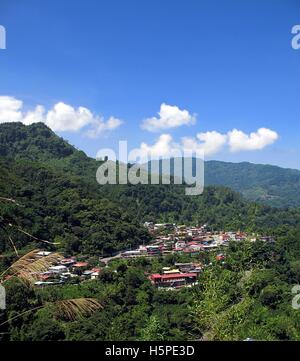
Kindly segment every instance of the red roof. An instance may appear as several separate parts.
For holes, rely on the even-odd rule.
[[[86,262],[79,262],[75,264],[74,263],[73,267],[84,267],[88,266],[88,263]]]
[[[92,270],[90,271],[96,272],[100,272],[101,270],[101,268],[92,268]]]
[[[197,274],[195,273],[178,273],[176,274],[163,274],[165,275],[155,274],[151,275],[151,278],[154,279],[159,279],[163,280],[172,279],[184,278],[193,277],[197,277]]]
[[[161,275],[159,274],[153,274],[152,273],[151,278],[161,278]]]
[[[49,279],[50,277],[51,279],[51,274],[43,274],[39,275],[39,278],[45,280]]]
[[[196,253],[200,251],[201,250],[200,246],[199,249],[184,249],[183,252],[188,253]]]

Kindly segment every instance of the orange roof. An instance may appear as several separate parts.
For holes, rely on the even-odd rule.
[[[72,266],[75,267],[79,267],[77,268],[84,267],[88,266],[88,263],[86,262],[78,262]]]
[[[96,272],[100,272],[101,270],[101,268],[92,268],[92,270],[90,271]]]

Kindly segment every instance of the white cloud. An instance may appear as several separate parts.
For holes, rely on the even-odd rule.
[[[155,117],[149,118],[144,120],[142,124],[142,128],[151,132],[155,132],[167,129],[179,127],[183,125],[190,125],[195,124],[196,120],[196,116],[191,114],[186,110],[180,110],[177,106],[173,106],[162,103],[160,107],[159,114],[158,112],[159,117]]]
[[[260,150],[273,143],[278,139],[278,134],[274,131],[265,128],[261,128],[254,132],[248,135],[241,131],[236,129],[231,130],[227,133],[223,134],[216,131],[211,131],[199,133],[194,137],[182,137],[179,143],[175,142],[170,134],[162,134],[151,146],[143,142],[138,149],[135,150],[134,157],[138,156],[144,161],[150,154],[152,158],[164,158],[184,156],[184,152],[197,152],[204,155],[204,157],[211,156],[218,153],[227,146],[231,152],[245,151]]]
[[[86,135],[91,138],[95,138],[107,131],[111,131],[117,129],[123,122],[123,121],[117,118],[113,117],[111,117],[105,122],[103,118],[97,117],[99,118],[95,119],[94,126],[86,132]]]
[[[246,134],[240,130],[234,129],[228,133],[228,142],[231,152],[247,151],[258,150],[262,149],[268,145],[273,144],[277,140],[279,136],[275,131],[265,128],[260,128],[255,132],[250,133],[250,135]]]
[[[32,111],[28,111],[24,117],[23,116],[22,122],[26,125],[28,125],[39,122],[44,122],[45,118],[45,109],[43,106],[39,105]]]
[[[8,96],[0,96],[0,123],[7,122],[17,122],[22,120],[22,115],[20,111],[21,110],[23,106],[23,102],[12,97]]]
[[[226,144],[227,136],[214,131],[210,132],[202,133],[197,134],[196,138],[192,137],[182,137],[179,143],[175,142],[170,134],[162,134],[151,146],[145,143],[141,143],[140,147],[134,151],[134,157],[138,156],[144,161],[148,156],[154,158],[159,158],[180,157],[185,155],[185,151],[187,154],[191,154],[191,152],[196,152],[199,154],[203,154],[206,156],[211,155],[216,153]]]
[[[140,147],[136,149],[132,152],[133,157],[141,157],[139,158],[143,161],[147,161],[147,157],[151,155],[152,158],[157,158],[162,157],[166,158],[171,157],[174,150],[174,149],[178,149],[178,145],[175,144],[171,135],[169,134],[162,134],[153,145],[149,145],[145,143],[141,143]]]
[[[209,132],[198,133],[196,137],[197,139],[190,137],[186,137],[182,138],[182,145],[183,149],[188,149],[194,151],[198,150],[203,152],[207,156],[213,155],[220,151],[222,147],[226,144],[227,138],[227,134],[222,134],[216,131],[207,131]]]
[[[66,104],[62,102],[60,102],[54,105],[53,109],[49,110],[46,116],[46,123],[52,130],[57,131],[77,131],[89,124],[93,122],[94,118],[90,110],[84,107],[79,107],[76,109],[71,106]]]
[[[22,122],[27,125],[38,122],[43,122],[54,131],[68,131],[75,132],[87,127],[88,127],[86,134],[91,137],[96,137],[107,131],[113,130],[119,127],[123,122],[119,119],[111,116],[106,122],[103,117],[93,114],[89,109],[81,106],[76,108],[62,102],[56,103],[52,108],[47,111],[43,106],[38,105],[32,110],[25,112],[23,110],[23,102],[13,97],[7,96],[0,96],[0,123],[7,122]]]

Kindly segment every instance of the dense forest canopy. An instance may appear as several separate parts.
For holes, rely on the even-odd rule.
[[[200,254],[197,260],[206,265],[197,288],[171,293],[153,288],[147,276],[150,272],[160,272],[164,266],[172,266],[177,261],[183,262],[190,261],[186,256],[170,256],[163,258],[114,261],[95,281],[41,289],[29,288],[17,280],[11,280],[7,284],[9,310],[0,314],[0,322],[25,311],[25,315],[5,325],[2,338],[16,340],[185,340],[193,339],[238,340],[246,338],[279,340],[300,340],[300,315],[291,306],[291,287],[300,282],[300,210],[296,208],[274,208],[269,205],[246,200],[241,194],[220,185],[206,187],[202,196],[185,196],[185,185],[98,185],[95,178],[96,171],[100,163],[70,145],[43,124],[28,125],[15,124],[0,124],[0,196],[4,198],[0,203],[0,271],[5,270],[16,258],[11,239],[21,254],[38,247],[59,251],[65,255],[77,255],[97,258],[150,241],[151,236],[143,225],[144,221],[183,223],[193,225],[207,224],[213,230],[241,230],[275,237],[276,243],[246,242],[242,244],[231,244],[226,251],[225,263],[216,263],[215,254]],[[213,167],[230,182],[234,182],[234,188],[243,193],[240,182],[251,189],[251,182],[256,182],[266,190],[270,184],[266,178],[273,179],[274,193],[285,184],[282,197],[298,199],[293,192],[297,190],[298,172],[289,171],[289,181],[285,183],[286,170],[270,167],[265,180],[258,168],[248,164],[240,165],[229,165],[237,169],[227,174],[226,163],[217,163],[207,167],[207,177],[213,178]],[[96,297],[105,307],[82,321],[69,321],[57,319],[50,302],[78,297]],[[44,304],[48,305],[33,313],[27,311]]]
[[[230,188],[235,191],[240,192],[246,199],[263,204],[280,208],[287,207],[296,207],[300,205],[300,171],[295,169],[287,169],[272,165],[254,164],[247,162],[236,163],[217,161],[204,161],[204,181],[206,186],[225,186]],[[147,164],[145,164],[145,168],[151,171],[152,167],[159,170],[160,174],[168,174],[168,172],[173,176],[180,176],[181,170],[175,163],[175,158],[171,159],[170,170],[164,170],[162,166],[162,161],[153,160]],[[182,162],[182,167],[185,171],[185,176],[188,178],[195,174],[196,162],[196,158],[185,158]],[[202,164],[200,159],[199,164]]]
[[[272,233],[277,227],[298,225],[300,213],[297,209],[277,209],[264,205],[249,202],[228,188],[211,186],[206,188],[202,196],[185,196],[184,187],[180,185],[108,185],[100,186],[96,181],[95,176],[99,162],[87,156],[56,135],[42,123],[25,126],[20,123],[0,124],[0,163],[1,167],[0,186],[2,196],[16,199],[22,207],[11,204],[1,204],[1,211],[15,216],[15,221],[38,238],[60,243],[60,248],[71,254],[75,252],[103,254],[110,253],[149,241],[149,236],[141,224],[145,221],[187,223],[185,224],[207,224],[214,229],[242,229],[254,232],[258,231]],[[29,241],[23,235],[15,235],[17,244],[23,246]],[[8,245],[2,243],[0,247],[3,252]]]

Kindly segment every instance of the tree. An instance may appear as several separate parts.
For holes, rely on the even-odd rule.
[[[159,321],[159,320],[157,316],[151,316],[148,321],[148,322],[146,326],[141,332],[140,340],[143,341],[163,341],[165,338],[165,332]]]

